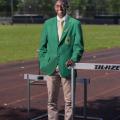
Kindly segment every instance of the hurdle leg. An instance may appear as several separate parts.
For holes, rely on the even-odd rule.
[[[71,71],[71,98],[72,112],[72,120],[74,120],[74,116],[75,108],[75,87],[74,83],[75,85],[74,81],[75,83],[74,78],[74,68],[72,66]]]
[[[84,119],[87,120],[87,79],[84,79],[84,109],[83,116],[84,114]]]
[[[83,116],[75,116],[76,118],[80,118],[84,120],[104,120],[101,118],[95,117],[91,117],[87,116],[87,85],[90,84],[90,79],[82,78],[84,79],[80,79],[80,81],[84,86],[83,90],[84,88],[84,103],[83,112]]]
[[[30,95],[31,94],[30,91],[31,93],[30,87],[30,83],[29,74],[27,74],[27,98],[28,110],[28,114],[30,115],[31,104],[30,101],[31,103],[30,98],[31,98]]]

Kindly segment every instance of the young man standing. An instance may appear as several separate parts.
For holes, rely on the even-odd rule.
[[[74,65],[74,63],[79,61],[83,53],[84,49],[82,32],[81,28],[80,21],[77,20],[71,17],[67,14],[68,3],[67,0],[57,0],[54,7],[56,12],[57,16],[50,19],[45,22],[42,34],[40,41],[39,58],[40,64],[40,68],[43,73],[47,75],[47,79],[48,99],[48,119],[51,120],[58,120],[58,113],[57,104],[60,86],[62,85],[64,95],[65,107],[65,120],[71,120],[72,113],[71,104],[71,83],[70,76],[71,73],[68,67]]]

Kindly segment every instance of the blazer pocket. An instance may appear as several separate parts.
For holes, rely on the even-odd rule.
[[[50,57],[48,55],[44,55],[46,56],[42,59],[41,60],[41,64],[42,62],[43,66],[47,64],[48,64],[49,60],[50,62]]]

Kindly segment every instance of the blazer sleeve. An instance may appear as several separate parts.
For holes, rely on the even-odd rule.
[[[47,31],[46,22],[43,27],[42,33],[40,39],[40,43],[39,52],[38,57],[39,55],[39,60],[40,62],[43,61],[44,58],[47,51],[47,41],[48,43],[47,38]]]
[[[75,25],[75,38],[73,46],[73,53],[71,59],[75,62],[81,61],[80,60],[84,51],[84,46],[83,39],[83,35],[81,26],[80,22],[77,22]]]

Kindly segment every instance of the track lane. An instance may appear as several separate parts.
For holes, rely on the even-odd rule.
[[[17,107],[19,108],[24,107],[28,107],[26,106],[27,98],[26,100],[27,81],[23,80],[23,74],[26,73],[31,73],[38,74],[38,64],[37,60],[34,61],[18,63],[12,64],[14,63],[10,63],[7,65],[0,65],[0,105],[3,106],[6,104],[8,108],[8,106],[13,107]],[[93,72],[79,70],[78,73],[80,77],[87,77],[91,78],[91,84],[88,89],[89,89],[89,93],[88,98],[89,101],[94,101],[98,99],[108,99],[113,96],[120,96],[120,84],[119,80],[120,76],[120,73],[114,72],[99,72],[91,71]],[[119,64],[120,62],[120,50],[118,47],[117,49],[109,50],[105,50],[98,52],[89,53],[85,53],[83,57],[82,62],[92,62],[99,63],[97,62],[104,63],[114,63]],[[45,86],[41,86],[35,87],[37,86],[31,88],[33,89],[33,90],[31,98],[33,103],[32,105],[34,108],[43,109],[45,110],[46,109],[47,99],[47,94]],[[77,103],[75,103],[79,106],[82,105],[83,101],[82,102],[83,96],[82,95],[83,90],[82,89],[82,85],[78,85],[77,91],[79,92],[75,93],[80,97],[77,97]],[[63,95],[64,94],[60,93],[60,97],[61,99],[59,99],[60,104],[59,106],[62,110],[64,102],[63,101]],[[101,82],[103,81],[107,81],[105,82]],[[101,87],[102,85],[102,89]]]

